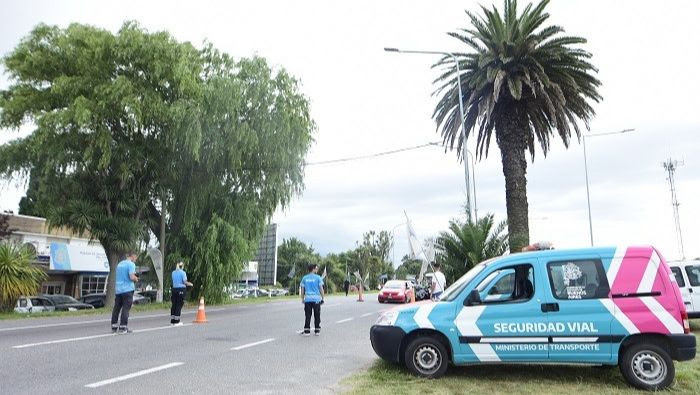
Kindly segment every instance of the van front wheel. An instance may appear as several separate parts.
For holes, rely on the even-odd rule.
[[[639,343],[631,346],[624,352],[620,364],[620,369],[623,376],[629,384],[639,389],[655,391],[665,389],[670,386],[673,381],[675,374],[675,370],[672,359],[667,351],[661,346],[651,343]]]
[[[406,349],[404,360],[405,364],[411,372],[419,376],[429,378],[438,378],[444,375],[448,366],[448,354],[443,344],[437,338],[426,336],[417,338],[411,341]]]

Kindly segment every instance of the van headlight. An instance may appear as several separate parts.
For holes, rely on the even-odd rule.
[[[399,312],[395,311],[389,311],[384,313],[378,318],[378,319],[375,324],[376,325],[386,326],[390,326],[394,325],[398,317]]]

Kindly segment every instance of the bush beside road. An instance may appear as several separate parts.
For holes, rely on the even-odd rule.
[[[475,365],[463,367],[450,367],[444,377],[436,380],[424,379],[412,375],[403,367],[378,359],[371,368],[344,381],[344,386],[349,394],[441,394],[446,393],[481,394],[485,393],[494,394],[562,394],[585,393],[608,394],[639,394],[640,392],[627,385],[617,368],[602,368],[568,365]],[[670,392],[695,395],[700,387],[700,355],[691,361],[676,363],[676,379]],[[700,344],[700,320],[693,320],[690,325]]]

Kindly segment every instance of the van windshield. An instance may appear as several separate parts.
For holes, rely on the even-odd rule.
[[[491,262],[494,260],[492,259],[478,264],[471,269],[449,287],[445,291],[440,297],[440,301],[453,301],[463,290],[468,284],[472,280]]]

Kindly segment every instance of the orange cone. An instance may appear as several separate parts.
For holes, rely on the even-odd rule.
[[[362,294],[362,290],[363,288],[361,283],[358,289],[359,293],[358,300],[356,301],[360,302],[364,302]]]
[[[199,307],[197,312],[196,319],[192,322],[195,323],[206,323],[208,322],[206,318],[204,298],[202,296],[200,299]]]
[[[411,299],[410,297],[411,303],[415,303],[416,301],[415,289],[414,287],[411,293]]]

